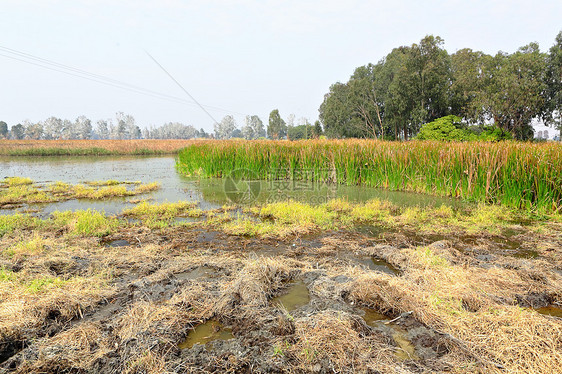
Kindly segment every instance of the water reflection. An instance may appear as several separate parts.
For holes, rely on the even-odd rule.
[[[150,197],[154,202],[199,201],[201,210],[214,209],[232,202],[225,190],[225,180],[216,178],[202,179],[182,176],[175,170],[175,158],[171,156],[103,156],[91,157],[85,156],[63,157],[2,157],[0,159],[0,178],[17,176],[30,178],[39,183],[48,183],[59,181],[74,184],[98,180],[139,181],[143,183],[160,182],[161,189],[148,195],[140,195],[139,198]],[[421,194],[402,192],[359,186],[351,186],[307,183],[288,181],[254,181],[246,185],[252,185],[252,204],[279,201],[290,199],[310,204],[320,204],[335,198],[344,198],[351,202],[361,202],[376,198],[390,201],[399,206],[437,206],[443,204],[459,208],[464,204],[457,199],[437,197]],[[73,200],[37,206],[46,214],[59,210],[95,209],[104,211],[108,214],[117,214],[130,205],[124,197],[103,201]],[[9,214],[14,210],[0,210],[0,214]]]

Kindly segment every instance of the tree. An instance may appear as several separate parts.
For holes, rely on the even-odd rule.
[[[231,138],[233,133],[236,128],[236,123],[234,117],[231,115],[226,115],[219,123],[215,123],[214,126],[215,137],[218,139],[227,139]]]
[[[318,120],[315,121],[314,132],[314,136],[317,138],[321,136],[322,136],[323,132],[322,126],[320,121]]]
[[[78,139],[90,139],[92,134],[92,127],[90,119],[89,119],[83,115],[78,117],[75,121],[74,128],[74,134],[73,138]]]
[[[25,134],[24,127],[22,124],[17,124],[13,126],[12,127],[10,131],[11,138],[14,139],[20,140],[24,138]]]
[[[49,140],[58,139],[62,139],[63,127],[63,123],[62,119],[54,117],[48,117],[44,122],[44,138]]]
[[[71,139],[73,138],[75,133],[74,129],[73,122],[65,118],[62,122],[62,139]]]
[[[548,112],[546,117],[547,123],[555,126],[560,131],[560,135],[562,138],[562,31],[560,31],[556,37],[555,44],[551,47],[547,58],[546,85],[546,104]]]
[[[118,112],[116,115],[117,124],[113,134],[112,133],[112,138],[121,139],[131,139],[135,138],[140,137],[140,129],[135,124],[135,120],[133,116],[126,114],[122,112]]]
[[[41,123],[33,123],[27,120],[25,120],[23,124],[25,136],[25,138],[29,139],[40,140],[43,134],[43,127]]]
[[[285,121],[281,117],[277,108],[271,111],[269,118],[269,124],[267,130],[268,137],[272,139],[282,139],[286,137],[287,133],[287,127]]]
[[[241,136],[245,139],[251,140],[252,139],[256,139],[261,137],[265,137],[265,129],[261,120],[257,115],[248,116],[245,117],[245,124],[241,130]]]
[[[531,125],[532,118],[545,117],[547,112],[545,96],[546,88],[545,80],[546,64],[546,55],[542,53],[535,42],[521,48],[512,55],[500,52],[488,62],[485,70],[486,78],[483,90],[480,91],[478,101],[489,118],[493,119],[494,123],[503,129],[512,133],[519,140],[532,139],[534,130]]]
[[[407,62],[407,67],[411,74],[413,90],[416,99],[416,103],[412,111],[411,115],[414,125],[420,125],[426,121],[444,116],[449,112],[449,105],[448,94],[451,80],[450,71],[450,58],[446,50],[442,48],[444,42],[442,38],[429,35],[421,40],[419,44],[412,45],[410,52],[410,57]]]
[[[361,120],[360,125],[360,129],[364,134],[365,137],[384,138],[385,131],[382,120],[382,108],[384,104],[380,99],[383,95],[379,92],[380,88],[377,74],[380,69],[380,65],[367,64],[368,65],[357,68],[347,84],[349,89],[349,104],[353,110],[353,114]]]
[[[2,121],[0,121],[0,137],[5,138],[7,138],[8,134],[8,126],[6,122]]]
[[[337,138],[344,137],[362,137],[361,123],[358,118],[353,116],[353,111],[349,102],[349,87],[343,83],[337,82],[330,87],[329,93],[324,96],[324,100],[319,109],[319,116],[320,120],[324,126],[324,131],[328,136]]]
[[[109,123],[105,120],[98,120],[96,124],[96,132],[97,134],[100,139],[109,139],[110,135],[108,124]]]
[[[209,138],[209,134],[207,133],[206,132],[203,128],[201,128],[198,133],[198,137],[203,138]]]
[[[473,123],[484,122],[486,115],[481,100],[481,92],[485,89],[486,68],[492,57],[479,51],[472,51],[469,47],[458,51],[451,56],[451,70],[452,74],[451,95],[451,112],[459,114],[468,121]]]
[[[458,141],[469,140],[477,140],[477,135],[471,132],[466,124],[462,123],[462,120],[459,116],[449,115],[437,119],[429,123],[423,124],[419,132],[416,137],[416,139],[423,140],[454,140]]]

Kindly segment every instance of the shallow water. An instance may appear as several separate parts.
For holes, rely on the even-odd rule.
[[[276,297],[271,300],[273,305],[282,307],[289,312],[294,310],[309,303],[310,299],[309,291],[305,284],[301,281],[297,281],[290,286],[287,293]]]
[[[555,317],[562,318],[562,308],[552,305],[544,307],[535,309],[538,313]]]
[[[375,326],[376,324],[377,323],[381,321],[388,320],[389,318],[383,314],[382,314],[378,312],[373,309],[367,308],[362,308],[362,309],[365,313],[363,316],[363,318],[367,324],[371,326]]]
[[[161,183],[161,189],[148,194],[136,196],[135,199],[150,198],[153,202],[198,201],[202,210],[217,208],[234,200],[244,203],[260,203],[282,201],[289,199],[311,204],[320,204],[335,198],[344,198],[352,202],[360,202],[376,198],[389,201],[399,206],[434,206],[445,205],[462,208],[463,203],[457,199],[437,197],[421,194],[402,192],[359,186],[321,185],[287,181],[253,181],[236,185],[242,189],[234,193],[225,184],[226,180],[214,178],[202,179],[181,176],[175,169],[175,158],[171,156],[112,156],[90,157],[86,156],[62,157],[9,157],[1,156],[0,161],[0,179],[17,176],[30,178],[39,183],[48,183],[59,181],[74,184],[100,180],[137,181],[148,183],[155,181]],[[44,215],[54,211],[88,209],[102,210],[109,214],[117,214],[131,205],[126,198],[113,198],[105,201],[83,200],[72,200],[49,204],[30,206],[41,210]],[[11,214],[15,210],[0,210],[0,214]],[[250,189],[252,193],[241,199]]]
[[[201,344],[203,345],[212,341],[219,340],[229,340],[234,338],[231,329],[223,327],[221,323],[215,320],[208,320],[208,321],[195,327],[194,329],[190,330],[185,340],[177,345],[181,349],[190,349],[196,344]]]
[[[400,271],[388,262],[382,259],[374,257],[364,257],[357,260],[362,264],[367,267],[371,270],[375,270],[392,275],[400,275]]]
[[[402,361],[407,360],[415,360],[419,359],[416,353],[415,347],[411,341],[406,337],[407,331],[393,323],[388,323],[388,317],[370,308],[361,308],[365,313],[362,317],[368,325],[373,327],[384,326],[389,329],[390,329],[391,335],[397,346],[395,353],[396,358]]]

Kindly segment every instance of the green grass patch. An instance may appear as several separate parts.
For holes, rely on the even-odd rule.
[[[52,223],[55,227],[66,228],[71,235],[82,236],[105,236],[115,231],[119,227],[119,222],[116,218],[106,216],[104,213],[89,209],[85,210],[56,212],[52,213]]]

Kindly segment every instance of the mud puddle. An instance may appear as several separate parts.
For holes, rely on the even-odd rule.
[[[400,271],[390,263],[382,259],[375,257],[363,257],[356,260],[362,265],[372,270],[379,271],[391,275],[396,276],[400,275]]]
[[[221,340],[226,341],[234,338],[231,328],[225,328],[221,323],[216,320],[208,320],[207,322],[197,325],[194,329],[190,330],[185,340],[177,345],[181,349],[190,349],[197,344],[203,345],[216,340]]]
[[[535,309],[538,313],[554,317],[562,318],[562,308],[554,305],[551,305],[547,306]]]
[[[384,232],[389,232],[390,230],[383,227],[384,226],[366,225],[360,225],[355,227],[355,231],[359,233],[373,238],[377,238],[381,236]]]
[[[288,289],[288,292],[282,295],[272,298],[272,305],[283,308],[289,312],[294,310],[302,306],[307,305],[310,301],[310,296],[309,291],[307,287],[303,282],[299,280],[299,281],[292,283]]]
[[[179,280],[193,280],[203,278],[211,278],[218,275],[218,271],[212,267],[206,266],[201,266],[190,271],[174,274],[174,276]]]
[[[395,352],[396,358],[402,361],[407,360],[419,360],[419,357],[416,353],[416,349],[412,341],[406,337],[408,331],[393,323],[389,323],[389,318],[383,314],[369,308],[361,308],[366,313],[362,316],[367,325],[380,329],[386,332],[391,336],[395,343],[397,348]]]
[[[132,244],[126,240],[120,239],[119,240],[115,240],[105,243],[106,247],[112,247],[110,248],[120,247],[129,246]]]

